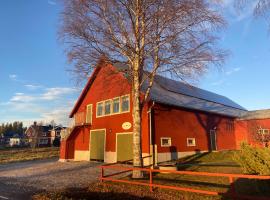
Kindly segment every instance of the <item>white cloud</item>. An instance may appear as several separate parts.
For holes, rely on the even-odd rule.
[[[75,88],[61,87],[46,88],[42,87],[39,93],[39,90],[34,93],[29,92],[27,93],[18,92],[13,95],[7,102],[0,102],[0,117],[1,115],[0,123],[5,122],[19,121],[23,121],[25,125],[33,124],[33,121],[43,121],[45,124],[53,120],[57,123],[61,123],[65,126],[69,125],[70,120],[68,116],[74,104],[75,100],[73,100],[77,95],[79,90]]]
[[[74,93],[79,90],[75,89],[75,88],[57,87],[54,87],[56,88],[47,88],[45,93],[41,95],[41,99],[48,100],[52,100],[57,99],[62,96],[65,95]]]
[[[43,87],[41,85],[27,84],[25,85],[24,85],[27,89],[31,90],[35,90]]]
[[[23,94],[25,93],[15,93],[15,94],[10,100],[10,102],[30,102],[35,100],[39,98],[34,96],[28,95]]]
[[[12,81],[16,81],[18,76],[15,74],[10,74],[9,77]]]

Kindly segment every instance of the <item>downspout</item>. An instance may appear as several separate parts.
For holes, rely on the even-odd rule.
[[[147,113],[149,114],[149,135],[150,141],[149,146],[151,150],[152,147],[152,166],[155,166],[156,162],[155,164],[155,146],[152,144],[154,144],[153,129],[153,123],[152,119],[153,111],[152,109],[155,104],[154,100],[152,103],[152,104],[149,109]]]

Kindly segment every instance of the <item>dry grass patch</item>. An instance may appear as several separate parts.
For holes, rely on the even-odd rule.
[[[20,149],[18,148],[14,149],[0,150],[0,164],[5,163],[15,162],[24,161],[35,160],[40,159],[55,158],[59,157],[59,148],[53,147],[50,147],[46,148],[26,148]]]

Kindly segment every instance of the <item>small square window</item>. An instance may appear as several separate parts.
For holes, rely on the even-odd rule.
[[[121,97],[121,112],[129,112],[129,108],[130,102],[129,96],[128,95],[126,96]]]
[[[105,100],[105,115],[110,115],[111,113],[111,100],[107,100],[106,102]]]
[[[196,143],[195,138],[187,138],[187,146],[196,146]]]
[[[161,140],[161,147],[170,147],[171,145],[171,138],[169,137],[162,137]]]
[[[113,98],[113,102],[112,111],[114,113],[119,113],[120,111],[120,98],[119,97],[114,99]]]
[[[98,104],[97,102],[97,116],[102,116],[103,114],[103,107],[104,103],[103,102],[99,102]]]

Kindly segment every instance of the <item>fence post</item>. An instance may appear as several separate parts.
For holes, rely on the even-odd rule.
[[[234,181],[232,176],[229,176],[230,188],[231,192],[230,190],[232,198],[234,200],[235,200],[236,196],[235,185],[234,186]]]
[[[153,180],[152,175],[152,170],[150,167],[149,171],[150,183],[150,191],[153,192],[153,188],[152,183],[153,185],[153,181],[152,178]]]
[[[102,179],[104,176],[104,169],[102,165],[101,167],[100,180],[102,183],[103,181],[103,179]]]

